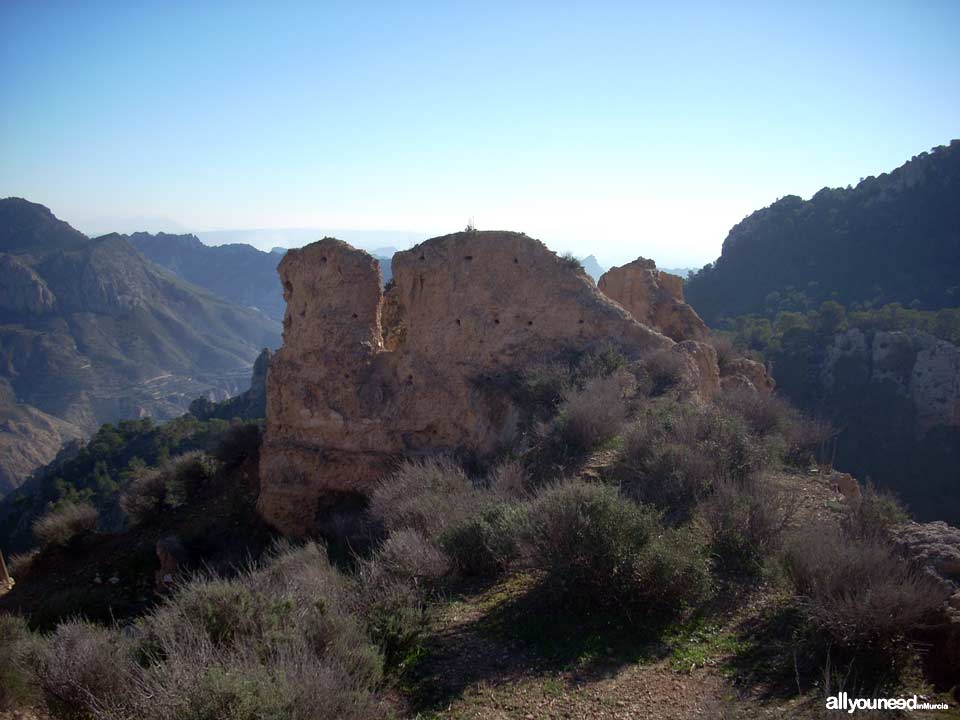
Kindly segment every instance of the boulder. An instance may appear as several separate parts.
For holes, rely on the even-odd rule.
[[[695,384],[692,389],[695,395],[702,399],[712,398],[720,391],[720,379],[716,351],[713,346],[707,343],[690,340],[676,343],[672,351],[680,354],[692,362],[692,370],[686,374]]]
[[[911,522],[898,526],[891,531],[892,540],[904,555],[915,563],[924,573],[935,581],[946,599],[939,613],[931,621],[925,636],[928,646],[925,658],[926,669],[939,681],[949,685],[960,681],[960,528],[939,521],[926,523]]]
[[[905,555],[930,572],[954,582],[960,582],[960,529],[941,521],[925,523],[912,522],[899,526],[892,531],[894,541]]]
[[[581,268],[560,258],[540,242],[519,233],[469,231],[428,240],[393,257],[393,284],[383,299],[379,266],[373,256],[330,238],[288,253],[278,267],[287,302],[283,345],[273,358],[267,378],[267,423],[261,457],[259,510],[265,519],[286,534],[301,535],[311,531],[319,512],[354,495],[368,493],[399,458],[449,450],[472,452],[480,456],[496,452],[515,436],[519,415],[510,391],[510,382],[526,364],[613,343],[632,359],[675,346],[673,341],[637,319],[597,289]],[[689,357],[690,384],[710,394],[718,387],[715,368],[708,368],[711,349],[698,346],[677,350]]]
[[[769,395],[774,391],[775,382],[762,363],[747,358],[739,357],[727,362],[721,370],[721,385],[726,389],[730,387],[750,387],[760,393]]]
[[[19,259],[11,255],[0,253],[0,310],[15,314],[23,314],[39,316],[51,311],[55,305],[55,296],[46,283],[35,271]]]
[[[689,340],[704,341],[709,337],[710,331],[691,306],[684,302],[683,291],[683,281],[680,277],[658,270],[654,261],[642,257],[628,264],[612,268],[601,276],[597,285],[599,290],[625,308],[640,322],[651,326],[677,342]]]

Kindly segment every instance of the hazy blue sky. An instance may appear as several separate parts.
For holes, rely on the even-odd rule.
[[[853,184],[960,134],[960,1],[830,3],[452,2],[56,2],[0,0],[0,196],[26,196],[82,229],[134,225],[204,229],[274,227],[378,228],[436,233],[461,229],[472,216],[479,228],[521,229],[557,248],[620,263],[643,253],[668,267],[713,260],[730,225],[787,193],[808,197],[820,187]]]

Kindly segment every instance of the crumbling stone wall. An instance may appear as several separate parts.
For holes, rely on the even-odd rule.
[[[657,350],[673,350],[689,357],[690,386],[710,395],[719,388],[714,350],[699,343],[675,343],[599,291],[582,269],[560,258],[541,243],[520,233],[470,231],[432,239],[393,257],[394,282],[384,305],[379,268],[373,256],[330,238],[288,253],[278,267],[287,301],[283,346],[271,362],[267,383],[267,424],[261,458],[260,512],[271,523],[288,534],[303,534],[311,528],[319,511],[348,494],[368,492],[400,457],[451,449],[489,453],[513,438],[519,417],[504,382],[529,362],[611,341],[633,359]]]

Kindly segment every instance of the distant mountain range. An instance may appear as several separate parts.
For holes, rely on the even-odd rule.
[[[247,244],[206,245],[194,234],[181,235],[136,233],[126,237],[143,255],[185,280],[206,289],[235,304],[260,310],[276,321],[281,322],[286,308],[276,267],[288,248],[275,247],[267,253]],[[390,259],[397,249],[390,247],[375,249],[372,254],[379,260],[385,284],[392,277]]]
[[[194,235],[149,234],[141,232],[126,236],[130,243],[149,259],[182,278],[238,305],[259,309],[275,320],[282,321],[285,305],[276,266],[282,257],[281,253],[264,252],[246,244],[230,244],[213,247],[204,244]]]
[[[691,276],[685,287],[686,299],[708,323],[715,324],[725,317],[774,311],[785,304],[799,310],[833,299],[845,305],[866,304],[877,306],[895,302],[925,310],[960,306],[960,139],[921,154],[891,172],[862,180],[855,188],[823,188],[808,201],[790,195],[750,215],[731,230],[724,242],[720,259]]]
[[[221,399],[245,388],[253,362],[262,348],[280,345],[280,323],[263,312],[231,303],[182,279],[144,257],[126,237],[112,234],[92,240],[54,216],[46,207],[18,198],[0,199],[0,494],[18,485],[33,468],[52,459],[63,440],[88,435],[102,423],[147,415],[163,419],[180,414],[201,394]]]

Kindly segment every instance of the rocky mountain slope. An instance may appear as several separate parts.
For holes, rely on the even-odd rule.
[[[233,243],[215,246],[206,245],[194,235],[135,233],[124,237],[145,256],[181,278],[240,306],[259,309],[271,318],[279,322],[283,317],[285,305],[276,267],[287,249],[275,247],[268,253],[247,244]],[[390,254],[381,255],[374,253],[381,265],[384,283],[390,280]]]
[[[687,299],[708,324],[715,325],[721,318],[763,312],[786,296],[797,295],[798,303],[814,307],[831,298],[845,304],[870,303],[876,306],[896,302],[924,309],[960,306],[960,157],[960,139],[917,156],[894,171],[862,180],[855,188],[823,188],[808,201],[789,195],[747,217],[731,230],[723,245],[721,257],[691,277],[687,283]]]
[[[246,244],[230,244],[213,247],[204,244],[194,235],[135,233],[127,237],[129,242],[148,258],[184,279],[240,306],[257,308],[278,322],[282,319],[284,304],[276,270],[279,258],[276,254],[264,252]]]
[[[263,347],[278,344],[278,324],[260,312],[236,306],[179,279],[143,257],[125,238],[114,234],[91,240],[54,216],[47,208],[16,197],[0,201],[0,449],[0,494],[17,486],[34,467],[53,458],[63,440],[91,433],[103,422],[148,415],[163,419],[184,412],[192,399],[211,392],[218,400],[245,387],[251,364]]]

